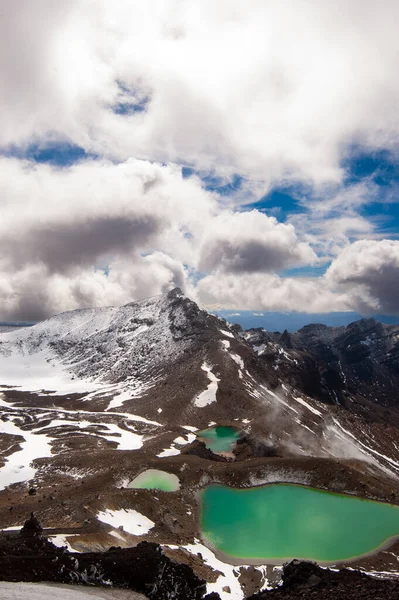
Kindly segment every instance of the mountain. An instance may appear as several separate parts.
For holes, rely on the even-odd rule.
[[[340,405],[352,412],[359,413],[372,421],[376,420],[398,424],[396,410],[399,406],[399,326],[382,324],[374,319],[362,319],[344,327],[330,327],[315,324],[306,326],[294,333],[272,333],[259,329],[245,332],[244,337],[269,366],[281,372],[283,378],[288,379],[305,393],[323,402]]]
[[[131,546],[143,539],[163,545],[169,554],[191,565],[225,599],[255,592],[279,575],[270,567],[234,567],[218,560],[214,552],[199,540],[199,491],[211,482],[243,487],[273,482],[297,483],[392,502],[399,496],[399,415],[398,390],[399,328],[368,319],[337,328],[311,324],[294,333],[273,333],[260,329],[246,331],[204,311],[177,289],[163,295],[118,307],[88,309],[66,312],[30,327],[0,332],[0,489],[1,527],[19,527],[30,512],[36,512],[54,540],[78,550],[102,550],[114,545]],[[177,476],[180,487],[174,494],[129,488],[129,482],[146,469],[160,469]],[[197,436],[197,432],[215,425],[237,428],[241,436],[235,448],[215,455]],[[396,572],[399,546],[378,553],[379,571]],[[374,567],[368,558],[360,558],[354,564],[368,570]],[[222,589],[229,586],[232,595]]]

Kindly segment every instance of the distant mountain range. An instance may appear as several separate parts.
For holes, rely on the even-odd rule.
[[[285,331],[294,332],[309,324],[322,324],[335,327],[348,325],[354,321],[362,319],[364,315],[354,312],[309,313],[303,313],[294,311],[286,312],[238,310],[224,310],[216,310],[214,313],[232,323],[241,325],[244,329],[259,328],[263,328],[269,331]],[[387,324],[399,324],[399,316],[389,315],[374,315],[371,317],[380,322]]]

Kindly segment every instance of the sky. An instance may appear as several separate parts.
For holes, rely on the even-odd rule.
[[[119,305],[164,292],[177,286],[203,307],[210,310],[297,313],[313,316],[322,314],[399,315],[399,101],[398,2],[391,0],[246,0],[67,0],[22,0],[0,4],[0,322],[36,321],[66,310],[94,306]]]

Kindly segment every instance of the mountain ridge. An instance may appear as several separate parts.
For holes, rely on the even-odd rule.
[[[273,348],[273,343],[279,345],[293,358],[299,361],[298,372],[303,368],[307,371],[312,370],[318,382],[309,386],[303,381],[301,385],[302,389],[321,400],[340,404],[350,409],[347,394],[359,394],[384,406],[397,407],[399,403],[397,391],[399,384],[399,325],[386,325],[372,319],[363,319],[341,327],[330,327],[318,324],[308,325],[294,333],[272,333],[259,329],[246,331],[244,335],[254,348],[259,348],[258,353],[267,354],[268,348]],[[270,351],[269,358],[274,354]]]

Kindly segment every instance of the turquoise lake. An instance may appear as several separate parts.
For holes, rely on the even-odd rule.
[[[128,484],[127,488],[142,489],[155,489],[168,492],[177,491],[180,487],[180,483],[178,477],[175,475],[161,470],[153,469],[149,469],[139,474],[133,481]]]
[[[344,560],[372,552],[390,538],[399,535],[399,510],[398,506],[363,499],[351,496],[336,494],[297,485],[283,484],[274,484],[246,489],[235,489],[213,484],[201,491],[201,528],[203,536],[218,550],[235,558],[258,560],[270,559],[274,560],[300,558],[329,562]]]
[[[241,434],[239,430],[233,427],[220,426],[216,426],[197,432],[197,436],[203,440],[207,448],[208,448],[214,452],[231,452]]]

